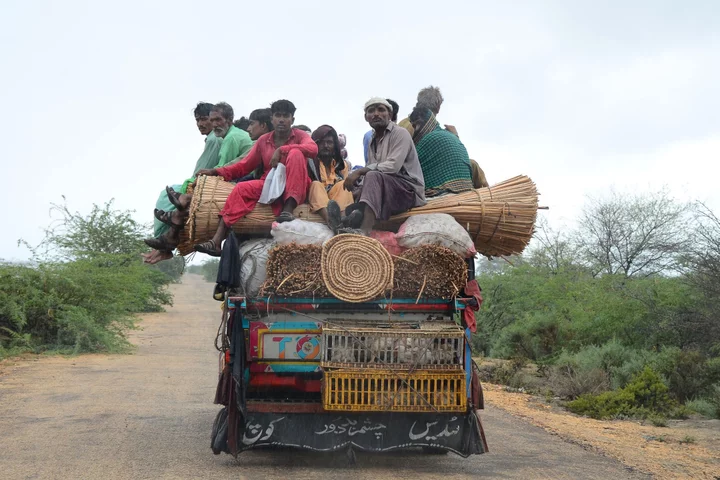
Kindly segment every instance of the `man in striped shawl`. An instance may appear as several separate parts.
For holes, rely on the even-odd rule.
[[[425,181],[425,193],[427,197],[435,196],[447,193],[458,193],[473,190],[473,183],[471,162],[466,149],[457,136],[441,128],[435,117],[434,113],[427,107],[420,105],[414,108],[409,118],[414,130],[413,138]]]

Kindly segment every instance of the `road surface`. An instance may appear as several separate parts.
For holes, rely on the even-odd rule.
[[[505,478],[600,479],[647,478],[615,461],[565,441],[489,405],[482,417],[491,453],[463,459],[454,455],[430,456],[417,452],[386,454],[358,453],[357,464],[348,467],[344,453],[324,454],[293,451],[253,451],[242,453],[237,460],[226,454],[214,456],[210,449],[210,428],[219,407],[212,403],[217,377],[217,353],[213,345],[220,313],[219,303],[211,299],[212,287],[196,275],[185,275],[183,284],[174,286],[175,304],[167,313],[146,315],[141,323],[142,329],[131,336],[138,349],[133,355],[86,355],[75,357],[41,357],[0,364],[0,479],[168,479],[183,478],[238,479],[303,479],[336,478],[345,480]]]

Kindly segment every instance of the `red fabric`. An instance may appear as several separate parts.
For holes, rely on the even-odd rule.
[[[284,193],[282,198],[283,202],[291,198],[295,199],[298,205],[305,203],[309,187],[311,183],[307,169],[307,162],[305,154],[298,148],[289,151],[284,162],[286,166],[286,184]],[[274,202],[273,209],[280,202]]]
[[[375,239],[379,241],[386,249],[391,255],[400,256],[406,249],[402,247],[398,244],[397,239],[395,233],[391,232],[384,231],[372,230],[370,233],[370,237]]]
[[[483,301],[480,288],[476,280],[472,280],[466,283],[464,291],[466,296],[470,297],[475,301],[468,302],[463,313],[463,319],[466,327],[469,328],[472,333],[476,333],[476,321],[474,313],[479,310]]]
[[[305,202],[308,188],[311,182],[307,172],[307,161],[300,148],[290,150],[284,162],[286,166],[286,185],[282,199],[271,204],[275,216],[279,215],[282,210],[283,204],[289,197],[295,199],[298,205]],[[220,213],[226,225],[231,226],[252,211],[255,207],[261,195],[266,175],[259,180],[252,180],[238,183],[228,197],[223,208]]]
[[[258,139],[250,151],[244,159],[234,164],[223,167],[217,169],[218,174],[222,176],[226,181],[230,181],[234,179],[243,177],[253,171],[262,163],[264,167],[264,172],[261,178],[262,181],[269,174],[270,168],[270,161],[276,149],[275,142],[274,132],[269,132]],[[287,160],[289,152],[294,151],[300,151],[304,157],[315,158],[318,153],[318,149],[317,145],[307,133],[297,129],[292,129],[289,137],[285,144],[280,147],[281,155],[281,162],[287,166]]]

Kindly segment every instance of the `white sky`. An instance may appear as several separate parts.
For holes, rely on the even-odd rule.
[[[0,259],[26,259],[29,252],[16,244],[20,237],[37,244],[49,219],[49,205],[66,195],[70,209],[84,212],[114,197],[118,208],[135,210],[137,220],[150,222],[155,199],[164,185],[182,182],[190,173],[204,145],[191,112],[197,101],[229,101],[238,117],[283,97],[297,105],[296,121],[314,128],[326,122],[347,135],[351,163],[362,163],[362,134],[369,129],[362,116],[362,104],[376,94],[398,100],[403,117],[412,109],[418,89],[431,84],[441,87],[445,100],[438,120],[455,125],[472,157],[479,161],[491,184],[518,174],[528,174],[539,186],[542,204],[552,208],[543,214],[555,225],[571,222],[588,194],[597,195],[613,186],[620,191],[645,191],[667,185],[682,199],[703,199],[720,211],[720,195],[717,188],[720,154],[720,1],[529,1],[359,2],[321,1],[229,2],[152,1],[92,2],[26,1],[0,5],[0,99],[5,112],[0,121],[0,152],[5,182],[1,189],[3,233],[0,237]]]

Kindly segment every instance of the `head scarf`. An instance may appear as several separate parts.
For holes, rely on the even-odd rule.
[[[329,134],[332,135],[334,142],[334,149],[333,158],[336,162],[336,171],[340,172],[345,169],[345,163],[341,154],[340,143],[336,130],[332,127],[328,125],[321,125],[312,133],[311,138],[318,144],[323,138]]]
[[[424,136],[429,133],[436,129],[440,125],[433,112],[430,109],[426,108],[421,112],[421,117],[424,121],[423,125],[420,129],[415,131],[413,135],[413,142],[417,145]]]
[[[391,113],[393,110],[392,106],[385,98],[377,97],[373,97],[365,103],[364,110],[365,111],[372,105],[380,104],[386,106]]]

